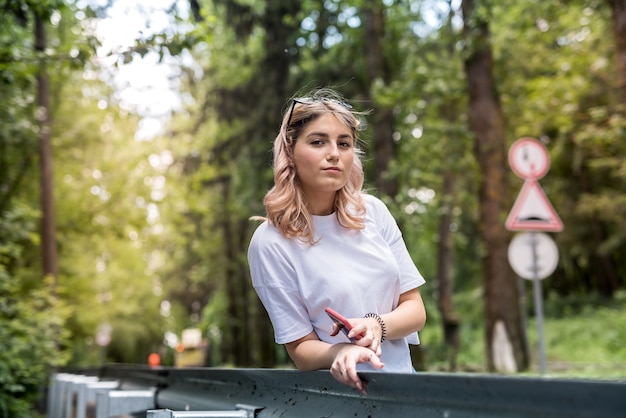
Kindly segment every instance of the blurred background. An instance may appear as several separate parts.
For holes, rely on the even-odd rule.
[[[246,255],[249,239],[257,224],[248,217],[265,214],[261,199],[272,184],[271,147],[291,98],[316,87],[333,87],[359,111],[370,111],[363,134],[367,190],[385,200],[397,219],[412,257],[428,283],[422,289],[429,319],[413,355],[417,370],[533,374],[582,378],[623,379],[626,375],[626,130],[626,6],[622,0],[412,0],[291,1],[229,0],[0,0],[0,34],[0,410],[29,416],[53,367],[94,367],[106,363],[160,364],[166,366],[293,367],[283,347],[274,344],[272,327],[250,284]],[[508,264],[507,247],[515,234],[504,223],[524,183],[510,168],[507,155],[510,145],[523,136],[535,138],[549,151],[550,170],[538,181],[565,226],[562,232],[550,233],[559,253],[557,269],[542,281],[543,335],[538,331],[533,282],[519,277]],[[545,371],[540,365],[539,341],[545,340]]]

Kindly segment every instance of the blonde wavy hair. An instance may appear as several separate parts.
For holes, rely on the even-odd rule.
[[[331,113],[351,131],[354,139],[355,157],[347,183],[335,195],[334,212],[340,225],[348,229],[360,230],[364,228],[365,204],[362,197],[364,177],[363,167],[361,158],[363,153],[357,146],[358,132],[363,128],[356,112],[335,92],[329,89],[318,89],[305,97],[293,98],[288,109],[284,114],[280,130],[274,142],[274,161],[273,165],[274,177],[274,185],[267,193],[263,201],[266,209],[266,217],[253,217],[252,219],[267,220],[277,228],[287,238],[301,240],[310,244],[315,243],[312,217],[307,207],[307,198],[300,185],[293,160],[293,149],[296,141],[309,123],[325,113]]]

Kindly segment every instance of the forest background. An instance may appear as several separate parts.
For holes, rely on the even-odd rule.
[[[265,213],[261,200],[272,183],[271,145],[291,97],[318,86],[335,87],[358,110],[372,110],[364,136],[367,189],[384,200],[396,216],[414,261],[428,282],[422,289],[429,319],[413,358],[419,370],[537,373],[537,335],[531,283],[515,276],[507,261],[507,246],[514,234],[503,225],[523,182],[507,166],[507,149],[518,137],[535,137],[549,149],[552,168],[540,182],[563,221],[564,231],[552,235],[561,253],[556,271],[542,282],[548,374],[623,379],[626,374],[626,322],[624,280],[626,273],[626,1],[617,0],[310,1],[206,0],[172,1],[166,10],[167,26],[146,31],[129,45],[108,50],[98,28],[115,1],[0,0],[0,299],[0,415],[29,414],[52,367],[98,365],[104,362],[146,363],[149,353],[159,352],[165,365],[172,364],[183,329],[199,328],[210,347],[207,366],[292,367],[282,347],[274,345],[271,325],[251,286],[246,261],[247,243],[256,226],[248,217]],[[156,63],[147,73],[167,66],[174,102],[162,115],[147,115],[148,106],[133,106],[116,80],[119,73],[140,60]]]

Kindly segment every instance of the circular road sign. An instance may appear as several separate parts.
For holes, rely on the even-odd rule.
[[[508,159],[512,170],[520,177],[524,179],[532,179],[536,180],[541,178],[546,174],[549,169],[550,163],[548,151],[542,143],[535,139],[526,137],[527,138],[521,138],[514,142],[509,151]]]
[[[95,338],[96,344],[101,347],[105,347],[108,346],[111,340],[111,335],[112,329],[111,325],[107,324],[108,323],[103,323],[98,327]]]
[[[557,267],[559,256],[558,249],[555,242],[549,235],[539,232],[524,232],[516,235],[511,242],[508,248],[508,256],[509,262],[514,271],[522,278],[530,280],[540,280],[549,276]]]

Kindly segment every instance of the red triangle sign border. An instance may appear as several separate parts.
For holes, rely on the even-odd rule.
[[[505,223],[505,227],[509,230],[514,231],[536,231],[559,232],[563,230],[563,223],[548,199],[545,193],[537,181],[530,179],[525,181],[521,190]]]

